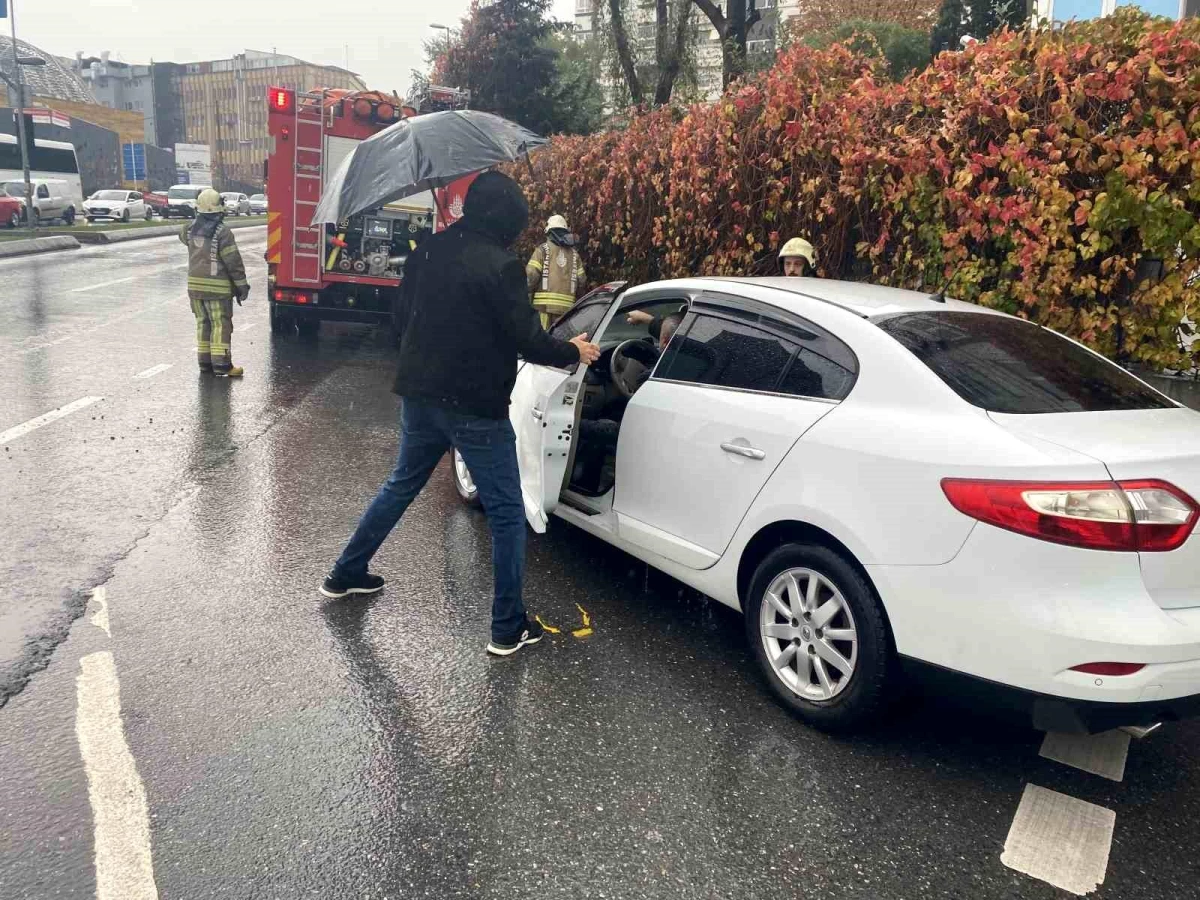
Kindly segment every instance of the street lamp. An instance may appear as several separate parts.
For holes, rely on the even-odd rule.
[[[451,45],[451,35],[452,29],[448,26],[437,23],[430,23],[429,26],[431,29],[444,31],[446,43],[446,52],[449,52]]]
[[[0,71],[0,75],[11,90],[16,90],[16,102],[15,107],[18,130],[18,140],[20,145],[25,193],[25,202],[26,222],[33,227],[34,215],[33,192],[30,177],[30,163],[26,136],[24,111],[25,107],[24,88],[22,73],[22,66],[46,66],[46,60],[36,56],[19,56],[15,26],[15,4],[10,2],[8,12],[10,19],[12,39],[12,48],[15,82]]]

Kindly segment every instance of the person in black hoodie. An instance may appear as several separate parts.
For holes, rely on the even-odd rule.
[[[384,586],[384,578],[368,572],[368,564],[450,447],[459,450],[479,491],[492,534],[495,589],[489,653],[506,656],[542,638],[542,625],[526,616],[521,594],[525,551],[525,521],[514,435],[507,413],[519,356],[532,363],[563,367],[594,362],[600,350],[582,334],[568,343],[548,336],[530,302],[523,264],[507,249],[528,223],[528,205],[517,183],[499,172],[486,172],[477,177],[466,194],[463,218],[445,231],[425,239],[409,257],[404,270],[397,325],[400,334],[400,359],[393,390],[402,397],[399,456],[394,470],[364,514],[353,535],[320,590],[327,597],[377,593]]]

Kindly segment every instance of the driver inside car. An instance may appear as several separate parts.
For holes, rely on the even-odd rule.
[[[571,481],[590,485],[598,483],[607,458],[616,452],[620,423],[614,419],[602,418],[598,419],[582,419],[579,424],[579,440],[576,464]],[[624,352],[626,356],[642,364],[648,374],[666,350],[673,335],[683,321],[686,305],[678,312],[658,317],[639,311],[630,312],[626,320],[631,324],[649,324],[650,335],[657,339],[657,343],[641,342],[631,342]]]

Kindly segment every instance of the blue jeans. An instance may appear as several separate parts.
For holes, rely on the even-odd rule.
[[[463,414],[408,398],[402,404],[400,446],[396,467],[362,517],[332,572],[335,577],[354,579],[366,573],[369,562],[426,483],[437,464],[452,447],[458,450],[472,475],[488,520],[493,543],[494,598],[492,610],[492,638],[507,639],[521,631],[526,617],[521,594],[525,553],[525,517],[513,429],[509,421],[488,419]]]

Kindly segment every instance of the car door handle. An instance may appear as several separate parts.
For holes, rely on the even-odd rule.
[[[766,455],[764,451],[746,445],[728,442],[724,442],[720,446],[723,451],[755,460],[764,460]]]
[[[543,410],[534,407],[531,411],[532,417],[538,420],[542,420],[544,415]]]

